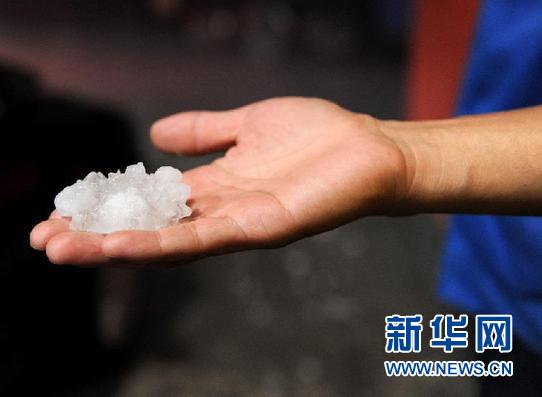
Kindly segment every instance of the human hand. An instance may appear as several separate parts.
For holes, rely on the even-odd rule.
[[[188,203],[194,211],[192,217],[157,231],[119,231],[107,235],[69,230],[69,220],[54,215],[34,228],[30,235],[31,245],[36,249],[45,250],[51,262],[58,264],[95,265],[121,265],[138,264],[152,266],[159,263],[177,264],[210,255],[247,249],[281,246],[303,237],[331,229],[361,216],[382,213],[399,201],[407,188],[405,158],[395,140],[382,132],[376,119],[350,112],[328,101],[302,98],[280,98],[259,102],[234,110],[222,112],[189,112],[177,114],[158,121],[152,128],[151,136],[155,145],[162,151],[191,155],[226,150],[225,155],[209,164],[184,172],[182,181],[192,186],[192,196]]]

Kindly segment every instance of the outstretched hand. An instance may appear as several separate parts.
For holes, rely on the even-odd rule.
[[[193,210],[193,215],[172,226],[156,231],[122,231],[104,235],[94,233],[70,231],[68,219],[62,219],[55,215],[35,227],[30,235],[31,245],[36,249],[45,250],[51,262],[58,264],[105,265],[180,263],[210,255],[247,249],[280,246],[309,235],[330,229],[364,215],[380,213],[399,199],[406,186],[404,156],[395,141],[380,130],[378,121],[368,116],[355,114],[324,100],[297,98],[283,98],[263,101],[233,110],[221,112],[189,112],[177,114],[158,121],[152,128],[151,137],[158,149],[178,154],[195,155],[225,150],[225,155],[209,164],[185,172],[183,181],[192,186],[192,196],[188,203]]]

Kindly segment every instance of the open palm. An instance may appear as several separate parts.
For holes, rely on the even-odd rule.
[[[123,231],[104,235],[69,230],[69,220],[53,216],[35,227],[31,234],[31,245],[38,249],[45,249],[52,263],[85,265],[178,263],[209,255],[245,249],[283,245],[294,240],[332,228],[363,215],[378,213],[396,199],[404,184],[404,166],[402,154],[395,142],[379,130],[377,121],[367,116],[357,115],[324,100],[299,98],[282,98],[268,100],[225,112],[189,112],[171,116],[156,123],[152,130],[153,143],[163,151],[192,155],[225,150],[225,155],[210,164],[184,172],[184,181],[192,186],[192,196],[189,204],[193,210],[192,217],[158,231]]]

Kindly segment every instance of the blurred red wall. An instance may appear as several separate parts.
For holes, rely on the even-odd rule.
[[[413,120],[443,118],[448,117],[453,113],[455,106],[468,55],[477,18],[480,0],[416,0],[407,74],[407,87],[406,110],[407,118]]]

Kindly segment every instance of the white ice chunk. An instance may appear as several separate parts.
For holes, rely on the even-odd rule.
[[[191,190],[189,185],[181,183],[182,174],[179,170],[168,166],[159,168],[154,174],[147,174],[142,162],[128,166],[124,174],[119,171],[115,173],[109,173],[107,178],[101,173],[91,172],[83,180],[79,180],[73,185],[67,187],[57,195],[54,202],[58,213],[62,216],[71,218],[70,228],[74,230],[108,233],[120,230],[156,230],[174,223],[184,217],[190,216],[191,210],[186,204]]]

